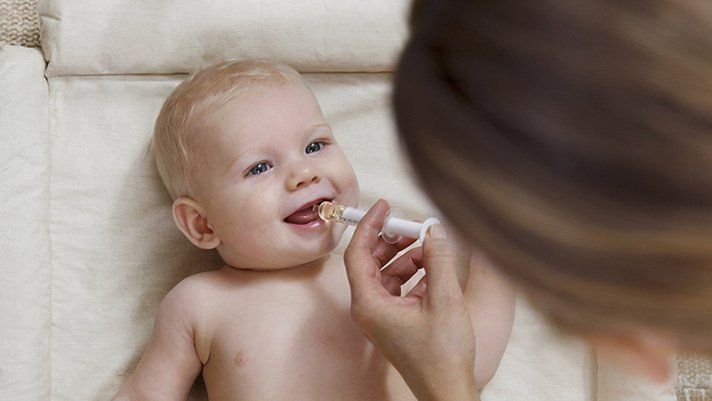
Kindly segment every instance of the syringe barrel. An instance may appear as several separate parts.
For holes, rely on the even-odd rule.
[[[410,238],[419,238],[422,223],[419,223],[403,219],[397,218],[392,217],[386,221],[382,231],[387,234],[391,236],[400,235]]]
[[[367,213],[365,211],[350,207],[345,207],[342,216],[342,222],[351,225],[357,225],[358,223],[363,217]]]

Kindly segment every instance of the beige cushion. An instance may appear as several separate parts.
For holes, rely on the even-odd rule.
[[[372,1],[354,0],[323,1],[263,0],[188,0],[166,1],[112,0],[93,2],[74,0],[50,0],[39,4],[43,35],[42,48],[49,63],[47,76],[74,74],[187,73],[200,66],[222,58],[260,57],[280,60],[289,63],[301,71],[323,72],[350,71],[392,71],[399,51],[406,36],[406,15],[409,2],[405,0]]]
[[[43,76],[44,64],[41,53],[35,49],[0,45],[0,221],[2,225],[0,232],[0,400],[32,401],[45,399],[50,390],[49,352],[51,308],[51,244],[48,233],[50,196],[49,189],[49,142],[48,99],[47,84]]]

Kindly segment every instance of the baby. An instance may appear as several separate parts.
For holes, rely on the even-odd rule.
[[[226,264],[223,268],[190,276],[170,291],[160,305],[152,337],[136,369],[117,393],[115,400],[185,400],[196,377],[202,373],[210,400],[415,400],[412,394],[395,369],[373,347],[350,318],[350,293],[342,258],[331,254],[338,244],[346,226],[321,221],[311,207],[324,200],[356,207],[360,196],[358,181],[307,83],[289,66],[263,61],[224,62],[196,72],[177,87],[167,99],[156,121],[153,146],[160,175],[174,200],[172,208],[174,222],[191,243],[202,249],[216,249]],[[496,369],[509,336],[512,320],[512,295],[504,284],[487,269],[474,267],[466,290],[477,335],[477,378],[489,379]]]

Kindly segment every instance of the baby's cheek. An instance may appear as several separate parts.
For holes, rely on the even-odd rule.
[[[251,261],[252,263],[263,264],[265,260],[269,260],[270,258],[274,258],[274,251],[276,239],[276,234],[272,231],[265,230],[260,227],[255,227],[255,229],[247,229],[235,231],[235,250],[239,255],[241,260]]]
[[[358,180],[353,170],[350,165],[345,166],[341,176],[344,177],[343,182],[344,187],[340,189],[345,202],[343,202],[347,204],[356,206],[360,195],[360,189],[359,185]]]
[[[266,237],[265,229],[266,227],[265,222],[260,221],[248,213],[242,213],[242,217],[237,217],[226,222],[232,238],[236,242],[242,247],[249,246],[260,243],[262,239]]]

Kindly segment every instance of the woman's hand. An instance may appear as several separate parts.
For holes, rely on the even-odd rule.
[[[396,368],[419,400],[479,400],[474,377],[475,340],[470,319],[456,273],[456,256],[441,225],[431,226],[422,248],[414,248],[397,258],[385,269],[381,270],[397,253],[407,247],[413,241],[402,241],[393,245],[386,243],[379,235],[388,206],[385,201],[379,201],[369,210],[356,229],[344,257],[352,294],[351,314],[369,339]],[[422,266],[427,274],[405,297],[400,297],[400,288]]]

